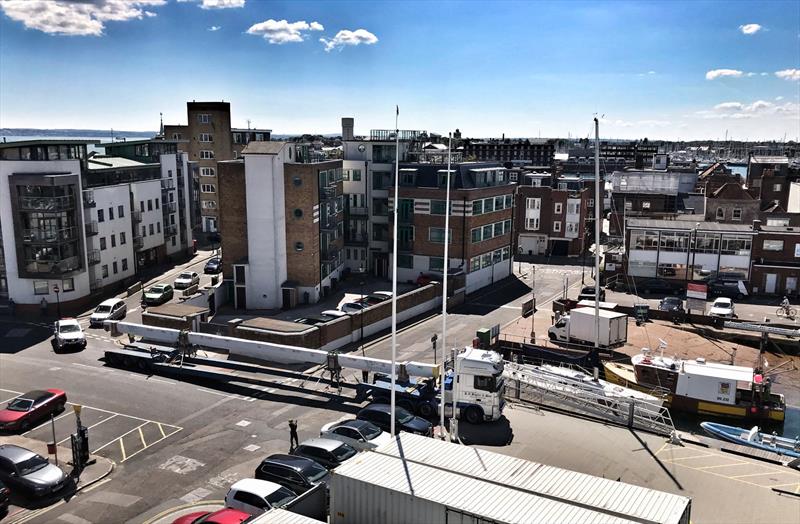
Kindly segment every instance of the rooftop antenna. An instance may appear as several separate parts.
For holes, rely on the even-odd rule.
[[[247,119],[248,131],[251,127],[251,120],[249,119]]]
[[[163,136],[164,134],[163,115],[162,111],[161,113],[160,111],[160,130],[159,134]]]

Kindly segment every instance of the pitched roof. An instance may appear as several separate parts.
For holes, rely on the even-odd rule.
[[[722,186],[712,193],[711,197],[716,199],[737,200],[754,200],[754,198],[738,184],[728,182],[722,185]]]
[[[276,155],[283,149],[287,142],[280,141],[251,141],[242,151],[242,155],[253,154]]]

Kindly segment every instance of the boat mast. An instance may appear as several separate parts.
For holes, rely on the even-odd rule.
[[[595,317],[594,342],[595,361],[599,350],[599,340],[600,324],[599,311],[600,289],[600,232],[601,224],[600,220],[602,203],[600,199],[600,166],[599,162],[600,154],[599,131],[599,121],[596,116],[594,119],[595,129],[595,203],[594,207],[595,213]],[[595,377],[599,371],[595,364]]]

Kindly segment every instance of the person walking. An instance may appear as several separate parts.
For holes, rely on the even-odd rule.
[[[299,443],[297,429],[297,420],[293,419],[289,419],[290,439],[290,452],[294,450],[297,447]]]

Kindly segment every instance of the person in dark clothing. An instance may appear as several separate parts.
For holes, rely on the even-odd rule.
[[[290,437],[290,451],[295,449],[299,443],[297,429],[297,421],[293,419],[289,419]]]

